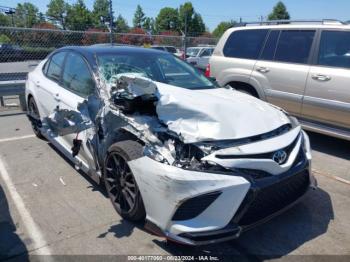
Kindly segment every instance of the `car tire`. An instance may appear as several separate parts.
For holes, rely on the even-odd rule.
[[[38,119],[40,119],[40,116],[37,105],[33,97],[30,97],[28,103],[28,110],[29,114],[30,114],[34,117]],[[42,134],[38,125],[38,124],[33,121],[31,121],[31,123],[32,129],[34,133],[37,137],[41,139],[45,139],[45,138]]]
[[[141,194],[133,174],[127,162],[139,158],[143,156],[143,149],[142,145],[132,140],[124,140],[116,143],[110,146],[104,163],[103,177],[107,193],[115,209],[120,216],[127,220],[134,221],[134,222],[141,221],[145,219],[146,214]]]

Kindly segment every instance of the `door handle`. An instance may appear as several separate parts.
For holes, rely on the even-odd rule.
[[[314,74],[316,75],[312,75],[312,79],[319,81],[325,81],[323,82],[327,81],[330,81],[331,79],[331,77],[326,75],[320,74]]]
[[[265,67],[257,67],[256,70],[262,73],[268,73],[270,71],[269,68]]]

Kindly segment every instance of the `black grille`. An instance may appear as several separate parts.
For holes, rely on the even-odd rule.
[[[249,191],[249,192],[233,219],[233,221],[241,226],[246,226],[251,225],[277,212],[296,201],[300,197],[305,194],[309,186],[309,174],[307,170],[305,170],[297,174],[291,176],[280,181],[258,189],[255,193],[253,190]]]
[[[200,214],[211,204],[220,196],[221,192],[214,192],[202,195],[189,199],[182,203],[175,213],[172,219],[172,220],[177,221],[186,220],[194,218]]]

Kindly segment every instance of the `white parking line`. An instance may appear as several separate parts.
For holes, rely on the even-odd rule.
[[[32,138],[36,136],[34,135],[26,135],[24,136],[16,137],[6,138],[0,139],[0,143],[5,142],[20,140],[25,139]]]
[[[5,184],[6,188],[16,207],[20,215],[25,227],[27,233],[28,233],[31,240],[33,244],[33,249],[30,250],[35,252],[36,254],[41,255],[50,255],[51,252],[41,232],[26,207],[20,195],[14,185],[8,173],[4,162],[0,159],[0,175]]]

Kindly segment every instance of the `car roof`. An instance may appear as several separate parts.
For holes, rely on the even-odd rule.
[[[91,46],[69,46],[58,49],[59,51],[68,50],[76,51],[84,55],[90,55],[106,53],[131,53],[129,52],[138,53],[165,53],[161,51],[153,49],[140,47],[130,46],[125,46],[103,45],[99,46],[93,45]]]
[[[233,27],[227,30],[227,31],[231,32],[241,30],[265,29],[346,29],[350,30],[350,25],[346,24],[280,24],[278,25],[249,25],[245,26]]]

